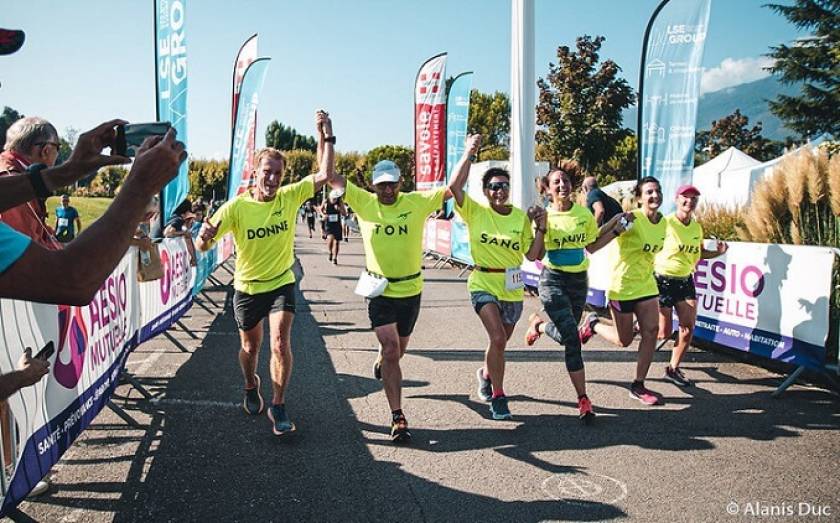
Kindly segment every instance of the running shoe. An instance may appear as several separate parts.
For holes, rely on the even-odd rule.
[[[263,399],[260,392],[260,385],[261,383],[259,375],[255,375],[256,385],[253,389],[245,389],[245,394],[243,402],[243,407],[247,414],[252,415],[258,415],[262,413],[265,407]]]
[[[286,413],[284,405],[272,405],[268,410],[268,417],[272,423],[272,430],[275,435],[280,436],[295,431],[296,429],[295,425],[291,421]]]
[[[594,325],[599,322],[599,317],[596,312],[591,312],[585,317],[583,325],[578,329],[579,337],[581,344],[585,344],[593,337],[594,333]]]
[[[590,423],[594,419],[595,415],[591,402],[587,396],[583,396],[578,399],[579,418],[582,422],[586,423]]]
[[[334,265],[337,265],[337,257],[332,260],[332,261]]]
[[[382,379],[381,366],[381,356],[377,356],[377,358],[374,363],[373,366],[373,374],[375,378],[379,381],[383,380]]]
[[[528,346],[532,346],[541,336],[539,329],[539,325],[543,323],[542,317],[541,319],[538,314],[532,313],[529,317],[529,323],[528,328],[526,332],[525,341]]]
[[[644,404],[650,406],[659,404],[659,399],[657,395],[648,389],[642,384],[633,383],[630,388],[629,394],[631,398],[637,399]]]
[[[334,261],[333,260],[333,257],[331,253],[328,256],[330,262]]]
[[[508,406],[508,400],[506,396],[498,396],[491,399],[490,411],[494,420],[509,420],[513,418]]]
[[[672,368],[670,365],[666,367],[665,374],[665,378],[673,383],[678,386],[683,387],[688,387],[692,385],[692,382],[687,378],[684,375],[679,368]]]
[[[411,439],[411,434],[408,428],[408,424],[405,416],[401,415],[397,418],[392,420],[391,425],[391,431],[390,433],[392,442],[397,443],[408,443]]]
[[[491,382],[489,378],[484,376],[484,371],[483,366],[477,370],[476,374],[478,385],[477,393],[479,397],[482,401],[490,401],[492,398],[492,387]]]

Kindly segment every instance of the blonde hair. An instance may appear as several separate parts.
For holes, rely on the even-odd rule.
[[[266,147],[261,149],[255,154],[254,163],[255,169],[257,165],[258,166],[263,158],[268,158],[272,159],[279,160],[283,163],[283,167],[285,168],[287,164],[286,159],[282,152],[276,148],[270,147]]]

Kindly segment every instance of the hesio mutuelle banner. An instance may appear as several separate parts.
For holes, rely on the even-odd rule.
[[[250,150],[253,151],[253,137],[256,126],[256,115],[259,98],[265,79],[271,58],[260,58],[253,61],[248,67],[243,76],[234,129],[230,160],[230,171],[228,181],[228,191],[227,198],[231,199],[248,188],[248,177],[252,170],[253,154],[249,152],[249,142],[251,143]]]
[[[427,190],[443,186],[445,182],[445,167],[446,153],[445,149],[446,133],[445,68],[447,53],[442,53],[427,60],[420,68],[417,75],[415,85],[415,177],[417,190]]]
[[[702,71],[702,58],[707,34],[711,0],[663,0],[656,9],[649,23],[643,48],[640,72],[639,111],[638,131],[639,135],[639,176],[654,176],[661,181],[663,192],[663,204],[660,210],[666,214],[674,210],[674,193],[681,184],[691,183],[694,160],[694,143],[697,109]]]
[[[156,81],[157,105],[157,120],[170,122],[177,132],[178,139],[187,145],[187,49],[185,35],[185,0],[156,0],[154,17],[155,25]],[[162,219],[165,223],[172,215],[176,207],[187,198],[189,190],[188,161],[184,161],[180,167],[178,175],[163,188],[161,199]]]

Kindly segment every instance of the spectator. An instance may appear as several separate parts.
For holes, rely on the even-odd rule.
[[[137,225],[145,213],[148,201],[176,174],[180,164],[186,157],[184,145],[176,140],[174,129],[162,137],[148,138],[140,149],[120,192],[102,217],[91,225],[62,251],[48,251],[28,237],[0,223],[0,297],[72,305],[87,305],[106,278],[111,273],[125,253]],[[80,135],[76,146],[67,162],[48,170],[41,166],[31,166],[26,174],[0,177],[0,212],[37,197],[47,197],[51,191],[72,183],[103,166],[130,162],[126,157],[101,155],[102,148],[111,146],[115,136],[114,126],[127,123],[120,120],[112,120]]]
[[[51,168],[57,160],[60,145],[58,135],[54,126],[44,119],[36,117],[25,117],[14,122],[6,132],[5,150],[0,155],[0,176],[7,176],[13,174],[22,174],[30,165],[43,164]],[[45,199],[35,197],[1,213],[0,220],[47,248],[59,248],[51,231],[46,224],[46,210]]]
[[[81,232],[82,224],[77,209],[70,205],[70,197],[67,195],[62,195],[61,206],[56,208],[56,220],[55,225],[56,237],[61,243],[66,243],[74,239],[77,232]]]
[[[623,210],[619,202],[602,191],[598,186],[597,180],[593,175],[585,178],[582,185],[582,189],[586,195],[587,200],[586,205],[595,217],[598,227],[611,220],[614,216],[623,212]]]

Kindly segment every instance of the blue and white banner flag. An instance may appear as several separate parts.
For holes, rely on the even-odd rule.
[[[253,169],[253,155],[248,153],[254,149],[253,144],[249,147],[249,140],[253,137],[256,126],[256,116],[260,93],[263,86],[270,61],[270,58],[259,58],[250,64],[244,74],[241,86],[233,135],[230,160],[230,171],[228,181],[228,199],[232,199],[238,194],[247,189]]]
[[[177,139],[187,145],[187,89],[188,85],[187,50],[185,35],[185,0],[155,0],[155,33],[157,112],[157,121],[169,121],[177,132]],[[188,160],[181,164],[178,175],[165,186],[162,192],[161,207],[163,214],[161,218],[164,223],[171,217],[176,207],[187,198],[189,191]]]
[[[661,181],[663,193],[662,213],[673,212],[675,191],[681,184],[690,183],[692,177],[696,118],[702,72],[702,58],[707,34],[711,0],[664,0],[657,8],[649,23],[644,44],[640,71],[639,114],[639,177],[654,176]]]
[[[448,92],[447,103],[447,146],[446,169],[446,182],[449,182],[453,169],[463,154],[465,147],[469,114],[470,97],[473,73],[467,71],[457,76],[453,81]],[[453,198],[445,202],[446,216],[452,215]]]

